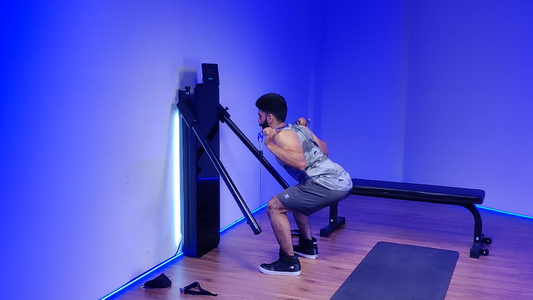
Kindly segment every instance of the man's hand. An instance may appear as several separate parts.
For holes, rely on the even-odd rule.
[[[307,126],[308,120],[302,117],[297,120],[297,124],[298,124],[302,126]]]
[[[267,146],[273,143],[275,138],[276,132],[273,128],[267,127],[263,129],[263,135],[265,138],[265,142],[264,140],[265,146]]]

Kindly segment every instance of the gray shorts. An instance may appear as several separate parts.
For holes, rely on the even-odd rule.
[[[344,199],[350,194],[350,190],[346,191],[331,190],[324,187],[311,180],[306,180],[306,182],[302,184],[298,184],[287,189],[277,195],[278,199],[283,205],[292,210],[308,216],[321,209]]]

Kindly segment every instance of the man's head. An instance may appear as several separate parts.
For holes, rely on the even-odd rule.
[[[273,122],[272,116],[280,123],[286,122],[285,121],[287,113],[287,105],[285,99],[281,95],[273,93],[269,93],[262,96],[256,101],[256,106],[259,110],[259,122],[261,127],[264,128],[269,127],[269,124]]]

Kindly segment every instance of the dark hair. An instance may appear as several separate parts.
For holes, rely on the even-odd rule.
[[[256,107],[264,112],[272,114],[277,120],[284,123],[287,115],[287,107],[286,100],[281,95],[273,93],[269,93],[260,97],[256,102]]]

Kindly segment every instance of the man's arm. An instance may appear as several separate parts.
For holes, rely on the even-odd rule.
[[[311,133],[312,134],[315,141],[318,145],[322,152],[327,156],[328,156],[328,150],[326,142],[320,139],[308,128],[307,128]]]
[[[267,132],[267,137],[265,140],[265,144],[268,149],[278,158],[286,164],[290,166],[294,167],[300,170],[305,170],[306,165],[305,160],[305,156],[298,137],[294,132],[286,130],[282,130],[276,133],[275,131],[269,128]]]
[[[297,124],[298,124],[307,128],[311,134],[312,134],[315,141],[318,145],[322,152],[327,156],[328,156],[328,150],[327,145],[325,141],[321,140],[311,131],[309,127],[307,127],[308,120],[302,117],[298,119]]]

